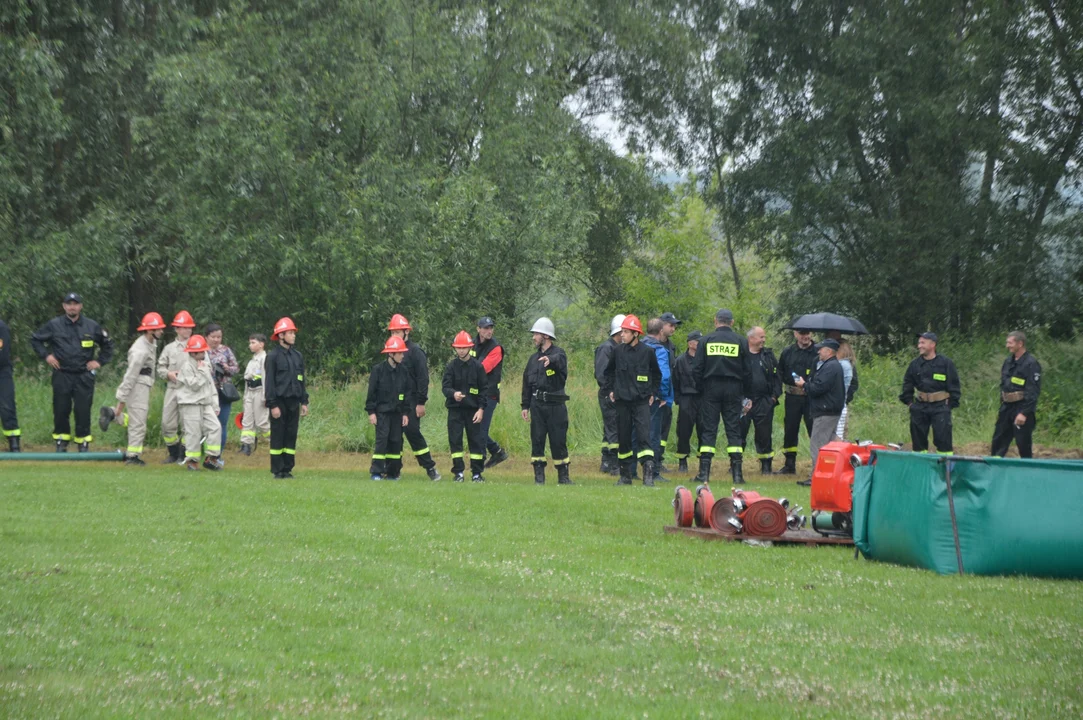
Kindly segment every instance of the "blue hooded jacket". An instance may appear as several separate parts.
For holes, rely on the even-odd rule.
[[[671,357],[667,348],[654,338],[648,335],[644,335],[641,339],[642,342],[652,348],[655,353],[661,373],[661,381],[656,399],[660,399],[672,404],[674,401],[674,393],[672,381],[672,370],[670,364]]]

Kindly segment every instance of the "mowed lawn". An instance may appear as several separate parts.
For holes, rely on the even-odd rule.
[[[261,460],[233,460],[225,473],[187,473],[175,467],[128,468],[116,463],[60,464],[0,463],[0,715],[7,717],[278,717],[346,715],[364,717],[625,717],[1078,718],[1083,714],[1083,583],[1022,578],[951,577],[859,560],[849,548],[755,547],[666,535],[673,486],[617,488],[586,459],[573,464],[574,487],[535,486],[523,461],[489,471],[486,485],[427,482],[411,459],[401,483],[373,483],[363,474],[368,458],[300,454],[296,480],[274,482]],[[807,505],[808,491],[749,472],[751,487]],[[719,476],[715,492],[729,491]]]

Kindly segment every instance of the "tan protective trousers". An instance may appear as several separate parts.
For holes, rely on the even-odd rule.
[[[143,445],[145,440],[149,410],[151,386],[140,384],[136,384],[130,392],[126,407],[124,418],[115,418],[115,421],[120,421],[127,425],[128,443],[125,456],[132,457],[139,456],[143,451]]]
[[[183,443],[185,447],[185,460],[199,459],[201,455],[201,443],[206,442],[204,448],[208,457],[218,457],[222,454],[221,441],[221,426],[213,407],[208,405],[182,404],[178,406],[183,432]]]
[[[162,424],[161,424],[163,440],[167,446],[175,445],[180,442],[179,431],[180,416],[175,390],[167,385],[163,407]]]
[[[258,436],[267,439],[270,435],[269,410],[265,404],[265,397],[263,387],[246,389],[243,401],[243,411],[241,441],[242,445],[254,445]]]

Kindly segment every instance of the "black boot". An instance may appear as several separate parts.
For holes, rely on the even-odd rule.
[[[533,462],[534,474],[534,480],[536,485],[545,485],[545,474],[546,462]]]
[[[69,441],[65,440],[57,440],[55,453],[64,453],[68,452]]]
[[[100,408],[98,424],[102,432],[106,432],[116,416],[113,407],[104,406]]]
[[[653,460],[648,460],[643,463],[643,485],[646,487],[655,487],[655,464]]]
[[[606,448],[601,451],[601,460],[599,468],[599,471],[604,474],[608,474],[611,470],[611,462],[610,451]]]
[[[162,464],[173,464],[179,462],[181,456],[180,453],[181,446],[178,442],[172,445],[167,445],[168,456],[160,462]]]
[[[488,469],[508,459],[508,452],[502,448],[498,448],[496,452],[491,453],[484,465],[484,469]]]
[[[687,458],[680,458],[677,473],[688,473],[689,471],[688,463]]]
[[[743,477],[743,453],[730,453],[730,466],[733,485],[745,484]]]
[[[634,461],[625,461],[620,463],[619,469],[620,475],[615,485],[620,486],[625,485],[632,486],[632,471],[634,467]]]
[[[250,456],[252,453],[252,445],[243,442],[240,449],[240,453],[245,456]]]
[[[699,473],[694,479],[695,484],[709,484],[713,456],[707,455],[701,455],[699,459]]]
[[[761,474],[766,475],[772,474],[772,459],[768,458],[761,458],[760,461],[761,471],[760,469]]]
[[[20,436],[11,436],[8,438],[9,446],[9,451],[13,453],[17,453],[21,452],[20,440]]]
[[[78,453],[84,453],[89,452],[89,443],[87,441],[81,442],[78,447]]]
[[[563,485],[574,485],[569,476],[569,463],[564,463],[556,466],[558,480],[558,484]]]
[[[796,474],[796,452],[786,452],[785,457],[784,466],[774,473],[780,475],[789,475]]]

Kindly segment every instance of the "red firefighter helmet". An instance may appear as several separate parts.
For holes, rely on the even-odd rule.
[[[412,328],[407,319],[402,314],[394,314],[390,320],[388,328],[389,331],[402,330],[411,331]]]
[[[455,337],[451,347],[456,348],[474,348],[474,343],[472,338],[467,331],[460,331]]]
[[[206,340],[202,335],[194,334],[188,340],[185,348],[185,352],[190,353],[196,353],[208,351],[208,346]]]
[[[387,339],[381,353],[385,354],[396,353],[406,353],[408,350],[403,339],[396,336],[392,336]]]
[[[289,331],[297,331],[297,327],[290,317],[284,317],[279,320],[275,324],[271,338],[272,341],[277,341],[282,333]]]
[[[165,325],[164,320],[160,314],[156,312],[151,312],[144,315],[141,324],[137,329],[138,332],[142,332],[160,329],[164,329]]]
[[[636,315],[627,315],[621,324],[621,329],[630,330],[642,334],[642,326],[640,321]]]
[[[182,310],[177,313],[171,324],[173,327],[190,328],[196,328],[196,323],[188,311]]]

